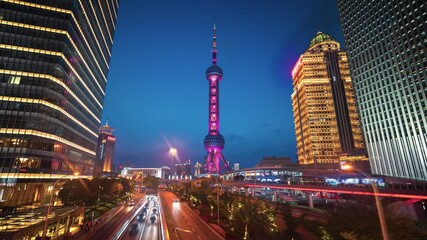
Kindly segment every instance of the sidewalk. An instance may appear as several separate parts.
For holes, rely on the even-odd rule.
[[[124,205],[114,207],[107,212],[96,219],[95,218],[93,222],[88,222],[83,226],[82,226],[77,230],[75,232],[71,233],[72,235],[68,237],[65,236],[60,239],[63,239],[72,240],[91,239],[91,236],[98,230],[103,227],[105,223],[112,219],[123,207]]]

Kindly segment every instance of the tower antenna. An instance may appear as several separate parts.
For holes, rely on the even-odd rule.
[[[216,18],[214,14],[213,34],[212,53],[212,64],[216,65],[217,63],[217,54],[216,37]]]

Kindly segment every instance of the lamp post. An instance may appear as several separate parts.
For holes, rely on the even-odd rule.
[[[52,187],[52,191],[50,196],[50,200],[48,205],[47,214],[46,212],[45,222],[42,235],[42,240],[44,240],[46,236],[47,231],[48,219],[48,218],[50,211],[53,198],[53,194],[55,190],[55,186],[61,179],[66,178],[71,176],[69,175],[65,175],[57,179],[54,183]],[[77,172],[76,172],[70,177],[77,176],[80,174]]]
[[[378,192],[378,187],[373,182],[369,180],[374,192],[374,194],[376,205],[377,210],[380,222],[381,229],[383,238],[383,240],[387,240],[389,239],[387,229],[386,222],[381,202],[378,196],[379,190]],[[347,164],[345,164],[341,166],[342,171],[343,170],[353,170],[361,174],[365,177],[369,179],[370,178],[367,174],[360,170],[355,168],[351,165]]]
[[[120,197],[120,191],[121,193],[120,188],[120,187],[123,177],[120,177],[120,180],[118,185],[117,186],[118,190],[117,188],[118,192],[117,195],[117,199],[121,198]]]
[[[217,184],[217,225],[220,226],[219,208],[219,183],[217,178],[209,176],[211,178],[215,179],[215,180]]]
[[[177,149],[173,147],[170,147],[169,152],[170,156],[171,155],[172,171],[172,179],[174,175],[175,174],[174,171],[174,157],[176,157],[177,153]]]

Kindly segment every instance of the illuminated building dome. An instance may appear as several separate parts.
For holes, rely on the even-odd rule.
[[[215,75],[220,75],[222,78],[223,74],[223,70],[217,65],[211,65],[206,71],[206,76]]]
[[[205,149],[209,152],[210,149],[215,149],[222,150],[225,144],[225,141],[222,135],[218,133],[215,135],[209,134],[205,136],[204,143]]]
[[[324,42],[332,41],[337,42],[331,35],[324,33],[323,33],[319,31],[316,35],[310,42],[308,49],[312,48],[315,45]]]

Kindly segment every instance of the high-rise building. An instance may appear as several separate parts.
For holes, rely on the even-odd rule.
[[[358,0],[353,1],[339,0],[338,4],[344,35],[355,93],[371,167],[373,173],[382,175],[423,180],[427,180],[427,39],[427,3],[421,0],[413,1],[402,1],[398,0],[382,1]]]
[[[179,163],[175,164],[175,171],[174,175],[176,175],[180,178],[182,179],[184,178],[188,178],[192,175],[191,168],[191,161],[189,158],[188,160],[183,162],[184,163]]]
[[[201,174],[203,166],[201,163],[197,162],[196,162],[194,166],[194,177],[199,177]]]
[[[38,202],[44,203],[60,184],[54,184],[55,181],[77,172],[81,175],[92,175],[95,160],[98,131],[100,124],[116,20],[119,0],[89,1],[66,0],[54,1],[42,0],[38,1],[23,0],[21,1],[0,1],[0,182],[0,191],[5,192],[0,200],[0,206],[10,210],[22,205]]]
[[[240,169],[240,164],[238,163],[234,163],[233,165],[233,169],[231,170],[235,171]]]
[[[340,50],[340,45],[332,36],[318,31],[316,36],[312,39],[306,51],[301,55],[292,71],[294,90],[292,94],[292,100],[297,144],[298,160],[301,165],[308,167],[321,168],[334,170],[339,169],[340,155],[347,156],[342,153],[360,152],[364,147],[351,81],[346,53]],[[355,156],[351,153],[352,161],[366,161],[367,157],[362,154]]]
[[[99,128],[99,132],[97,148],[95,166],[95,171],[97,175],[101,175],[103,173],[107,173],[111,172],[111,168],[114,155],[114,151],[115,143],[116,139],[112,133],[115,130],[107,123]]]

